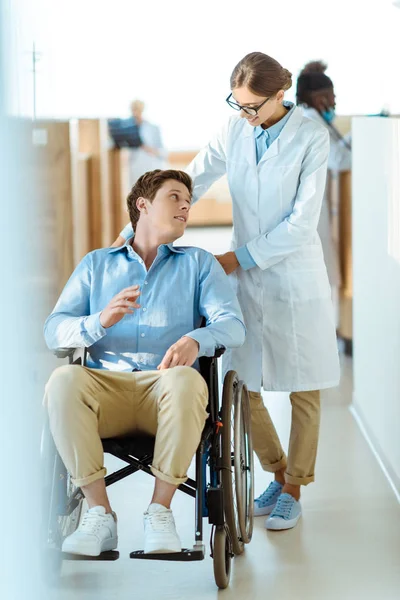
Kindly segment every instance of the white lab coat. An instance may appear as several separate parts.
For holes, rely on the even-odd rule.
[[[194,180],[194,199],[201,197],[214,181],[218,179],[226,172],[232,198],[234,227],[232,249],[246,245],[257,266],[246,271],[239,267],[234,274],[235,285],[247,328],[246,340],[243,346],[224,355],[224,370],[234,368],[252,391],[258,391],[262,384],[266,391],[311,391],[336,386],[339,381],[339,364],[331,292],[317,228],[325,185],[330,136],[324,128],[303,116],[302,109],[296,107],[277,140],[271,145],[257,166],[253,127],[239,117],[232,117],[222,131],[194,159],[187,170]]]
[[[163,146],[160,129],[157,125],[152,124],[144,120],[140,126],[140,134],[143,144],[153,148],[157,148],[160,152],[160,156],[155,156],[151,155],[141,148],[130,149],[130,185],[134,185],[140,176],[149,171],[157,169],[165,169],[167,152]]]
[[[331,208],[329,200],[329,191],[326,187],[323,199],[318,230],[321,240],[329,278],[332,287],[338,288],[341,282],[339,256],[339,252],[334,237],[331,225]],[[342,141],[337,139],[325,121],[316,109],[307,107],[303,109],[306,117],[315,121],[322,125],[328,130],[330,137],[330,149],[328,161],[328,168],[334,175],[339,171],[351,170],[351,151],[344,145]]]

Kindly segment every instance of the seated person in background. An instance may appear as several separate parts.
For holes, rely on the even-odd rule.
[[[89,347],[87,367],[64,365],[54,371],[46,387],[45,403],[48,409],[51,432],[60,455],[76,486],[81,487],[89,507],[78,529],[63,542],[63,551],[94,556],[117,547],[117,523],[106,493],[101,439],[142,432],[156,437],[152,471],[156,478],[153,497],[144,517],[145,533],[144,552],[180,552],[181,546],[170,507],[172,498],[178,486],[187,479],[187,470],[199,444],[207,415],[208,393],[206,383],[198,372],[198,356],[213,356],[218,347],[233,348],[244,344],[245,332],[241,311],[224,271],[211,254],[199,248],[174,247],[172,243],[184,234],[191,204],[192,182],[185,172],[156,170],[142,175],[128,196],[128,207],[134,234],[122,247],[96,250],[85,257],[71,276],[45,326],[45,337],[49,349],[80,347]],[[203,316],[207,326],[199,329]]]

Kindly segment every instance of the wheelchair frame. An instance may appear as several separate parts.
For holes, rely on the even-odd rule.
[[[208,416],[196,454],[195,472],[196,480],[189,479],[177,488],[195,499],[195,542],[193,548],[182,549],[180,553],[162,553],[146,554],[141,550],[130,552],[130,558],[135,559],[178,561],[198,561],[204,559],[206,553],[203,538],[203,518],[207,517],[212,527],[210,543],[216,583],[222,589],[228,586],[230,575],[231,557],[243,551],[244,543],[248,543],[251,538],[253,522],[252,501],[253,466],[249,419],[250,415],[248,408],[242,415],[241,425],[247,432],[245,438],[247,445],[244,460],[241,453],[237,463],[248,479],[250,488],[246,487],[246,498],[243,502],[243,490],[234,489],[233,493],[224,495],[224,481],[234,465],[233,456],[223,457],[223,446],[222,435],[227,434],[221,419],[221,410],[219,399],[217,358],[223,354],[224,350],[219,350],[214,357],[200,357],[200,372],[206,382],[209,392]],[[140,470],[154,477],[150,467],[153,457],[154,437],[137,434],[131,437],[106,439],[102,440],[104,451],[127,463],[128,465],[105,477],[106,486],[111,485]],[[55,464],[61,463],[64,472],[59,475],[64,491],[60,503],[60,487],[54,496],[54,479],[58,475],[54,471],[49,513],[48,540],[52,533],[60,538],[59,532],[53,532],[56,527],[55,521],[63,515],[66,519],[78,508],[84,497],[79,487],[68,498],[66,479],[68,475],[57,453]],[[99,557],[88,557],[61,553],[62,539],[58,539],[55,544],[60,564],[62,559],[77,560],[115,560],[120,556],[118,551],[103,552]],[[69,364],[86,365],[87,348],[81,349],[63,349],[55,352],[59,358],[69,358]],[[231,377],[232,395],[239,389],[246,392],[243,402],[248,401],[247,391],[234,372],[235,379]],[[237,504],[247,512],[237,519],[234,513],[233,498],[236,492]],[[239,532],[240,526],[235,526],[236,519],[239,524],[247,521],[247,532]],[[235,528],[237,539],[232,539],[232,533],[226,521],[229,512],[231,528]],[[226,506],[227,496],[231,506]],[[209,477],[207,482],[207,467],[209,471]]]

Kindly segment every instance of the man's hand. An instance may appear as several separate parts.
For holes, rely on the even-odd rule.
[[[105,309],[100,313],[100,322],[103,328],[107,328],[111,327],[120,321],[127,313],[132,313],[135,308],[140,308],[140,305],[135,302],[140,294],[139,285],[135,285],[124,289],[112,299]]]
[[[231,251],[221,255],[214,256],[224,269],[225,273],[229,275],[237,269],[240,265],[237,259],[236,254],[232,251]]]
[[[199,345],[197,341],[189,337],[184,336],[168,349],[161,363],[157,368],[159,371],[177,366],[192,366],[197,358],[199,350]]]

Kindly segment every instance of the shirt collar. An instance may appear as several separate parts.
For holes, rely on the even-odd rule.
[[[132,249],[131,243],[134,237],[134,233],[132,236],[128,238],[122,246],[117,247],[109,248],[109,253],[113,253],[130,250],[129,248],[133,251],[134,255],[140,258],[138,254]],[[178,254],[184,254],[184,250],[178,247],[174,247],[172,243],[168,244],[163,244],[159,246],[159,250],[165,253],[172,252]]]
[[[288,109],[287,114],[279,121],[267,129],[263,129],[260,125],[255,128],[254,134],[257,139],[263,134],[266,138],[272,137],[277,138],[290,116],[294,108],[294,104],[290,102],[284,101],[283,106]]]

